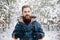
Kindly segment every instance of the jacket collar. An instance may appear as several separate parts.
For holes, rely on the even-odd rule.
[[[31,18],[31,24],[34,20],[35,21],[37,20],[35,18]],[[21,18],[17,20],[20,20],[18,21],[24,23],[23,19]]]

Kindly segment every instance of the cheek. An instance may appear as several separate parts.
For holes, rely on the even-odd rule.
[[[27,14],[24,13],[21,15],[25,16]]]
[[[24,13],[23,11],[23,15],[26,15],[25,11]]]
[[[28,14],[31,16],[31,13]]]

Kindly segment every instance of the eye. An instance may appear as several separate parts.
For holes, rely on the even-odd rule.
[[[28,12],[30,12],[29,10]]]
[[[23,11],[26,13],[27,13],[27,11]]]

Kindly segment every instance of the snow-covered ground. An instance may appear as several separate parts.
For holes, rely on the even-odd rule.
[[[43,40],[60,40],[60,32],[54,31],[46,31],[45,34],[45,36]]]

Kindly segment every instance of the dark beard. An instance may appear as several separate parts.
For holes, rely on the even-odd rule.
[[[26,25],[28,25],[31,21],[30,17],[28,20],[26,17],[23,17],[23,20]]]

